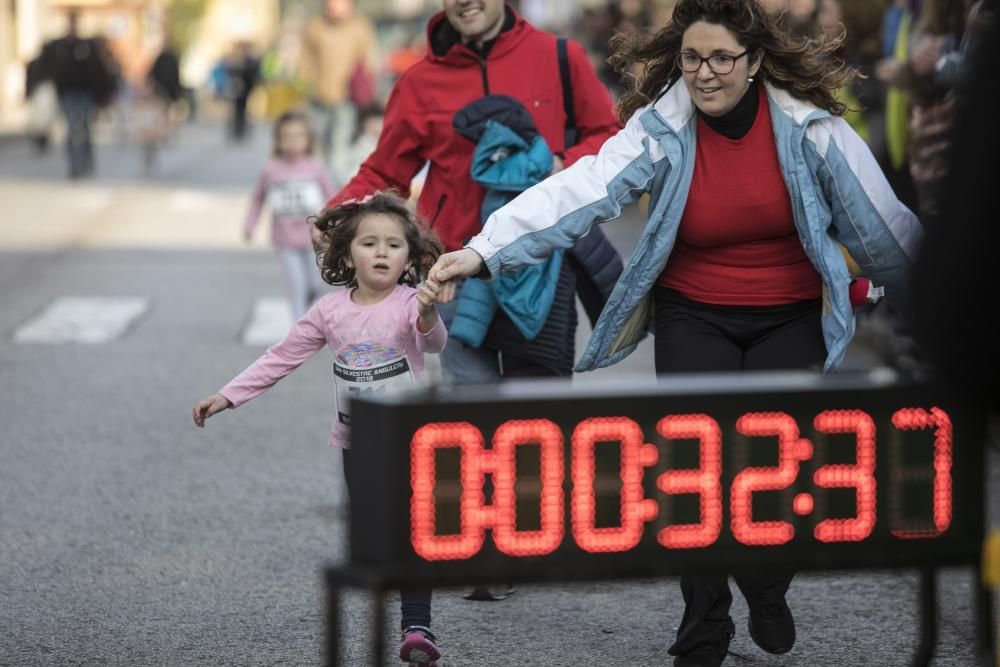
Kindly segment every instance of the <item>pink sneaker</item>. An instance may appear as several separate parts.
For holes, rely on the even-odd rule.
[[[403,630],[400,652],[400,659],[411,667],[437,667],[437,659],[440,658],[440,653],[435,643],[436,639],[429,629],[423,626],[409,626]]]

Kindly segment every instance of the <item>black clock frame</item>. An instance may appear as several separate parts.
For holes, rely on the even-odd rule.
[[[550,381],[512,383],[490,387],[431,387],[395,396],[370,396],[352,401],[353,429],[359,444],[352,451],[352,468],[357,475],[351,500],[349,564],[328,569],[328,664],[337,664],[339,590],[346,585],[372,589],[377,595],[376,655],[381,655],[382,596],[385,591],[415,585],[435,587],[506,582],[561,582],[664,577],[695,569],[723,569],[760,563],[793,565],[799,570],[918,568],[921,573],[921,642],[915,664],[927,664],[936,637],[934,581],[937,567],[980,564],[985,530],[984,500],[985,472],[981,420],[937,384],[901,381],[891,370],[881,369],[865,373],[822,376],[813,373],[707,374],[673,377],[658,383],[579,386]],[[548,418],[563,428],[568,448],[568,432],[582,419],[595,416],[630,417],[641,424],[648,441],[657,419],[668,414],[708,413],[719,422],[723,430],[723,453],[735,419],[746,412],[782,411],[795,417],[803,434],[817,413],[832,409],[863,409],[878,420],[886,420],[896,408],[939,406],[951,416],[954,433],[952,477],[953,515],[951,529],[935,539],[899,540],[876,532],[871,539],[856,543],[797,542],[770,547],[729,544],[686,550],[669,550],[644,537],[640,545],[625,553],[589,554],[574,545],[568,525],[570,479],[566,477],[566,536],[555,552],[540,557],[511,557],[499,552],[488,538],[480,552],[467,560],[426,562],[414,553],[410,540],[410,438],[424,423],[466,421],[479,426],[488,448],[493,429],[508,419]],[[981,652],[992,654],[989,590],[975,590]],[[879,484],[879,519],[886,485]],[[877,423],[881,436],[885,424]]]

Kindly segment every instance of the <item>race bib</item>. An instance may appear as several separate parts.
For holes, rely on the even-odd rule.
[[[413,386],[414,380],[408,360],[393,348],[384,348],[380,346],[353,346],[337,355],[334,365],[337,417],[339,422],[350,426],[349,398],[366,394],[404,389]],[[391,353],[392,359],[385,359],[387,352]],[[364,354],[375,350],[377,355]]]
[[[268,188],[267,195],[267,204],[274,217],[278,218],[299,217],[304,218],[316,214],[322,209],[325,202],[319,183],[312,180],[290,180],[272,183]]]

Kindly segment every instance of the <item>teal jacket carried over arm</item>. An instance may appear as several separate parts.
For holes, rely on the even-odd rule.
[[[557,251],[544,262],[526,267],[512,275],[506,275],[489,283],[473,280],[462,283],[456,315],[451,328],[451,336],[473,347],[482,346],[497,308],[502,308],[527,341],[534,339],[544,326],[554,298],[562,262],[562,253]],[[487,188],[482,210],[483,220],[523,191],[544,179],[552,171],[553,157],[544,139],[537,134],[529,141],[505,125],[488,119],[473,156],[471,174],[474,181]]]

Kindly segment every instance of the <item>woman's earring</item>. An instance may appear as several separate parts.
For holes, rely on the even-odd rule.
[[[750,76],[747,80],[748,83],[752,83],[754,81],[754,77]]]

